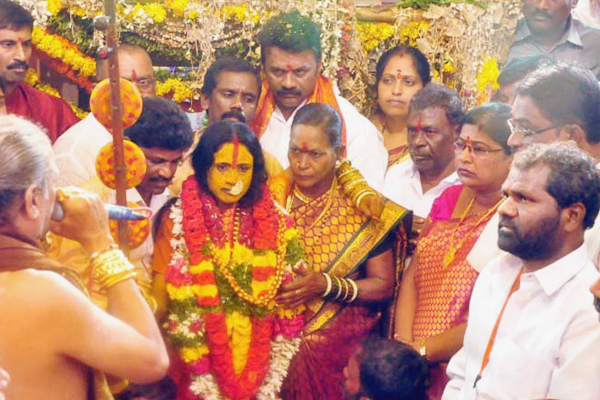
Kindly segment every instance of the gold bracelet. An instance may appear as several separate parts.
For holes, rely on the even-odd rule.
[[[107,248],[100,251],[97,251],[91,254],[90,256],[90,260],[92,263],[94,259],[95,259],[101,254],[108,252],[108,251],[118,249],[118,244],[114,243],[112,244],[110,244]]]
[[[124,255],[121,250],[113,249],[98,254],[91,262],[92,274],[92,278],[98,285],[101,290],[106,290],[118,283],[127,279],[134,278],[136,275],[135,268]]]
[[[354,202],[356,206],[356,207],[360,207],[360,204],[362,200],[366,197],[370,195],[374,195],[374,193],[370,191],[364,190],[366,191],[363,191],[359,194]]]
[[[351,298],[346,302],[351,303],[354,301],[355,301],[358,296],[358,287],[355,281],[351,279],[348,279],[348,280],[351,285],[353,289],[353,294]]]

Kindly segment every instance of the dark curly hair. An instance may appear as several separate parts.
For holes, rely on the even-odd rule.
[[[523,171],[527,171],[539,165],[546,166],[550,169],[546,184],[546,190],[556,201],[560,210],[578,203],[582,203],[585,208],[586,212],[583,222],[583,228],[587,229],[593,226],[600,207],[600,178],[599,173],[595,166],[595,162],[587,153],[570,143],[557,142],[549,144],[533,144],[516,153],[511,167]]]
[[[176,151],[183,151],[189,148],[193,142],[193,132],[188,117],[179,106],[174,101],[159,97],[145,97],[143,100],[143,109],[141,115],[135,124],[124,131],[124,135],[138,145],[145,148],[161,148]]]
[[[246,124],[238,122],[222,121],[209,126],[203,133],[201,139],[193,153],[191,158],[196,178],[200,186],[206,193],[210,193],[207,182],[209,171],[214,162],[214,154],[221,148],[223,144],[233,142],[235,137],[246,147],[253,157],[254,160],[252,182],[248,191],[240,201],[240,206],[252,206],[261,198],[263,185],[266,183],[267,175],[262,149],[257,137],[254,133]]]
[[[294,10],[286,13],[281,13],[271,18],[265,25],[259,34],[258,38],[261,48],[261,61],[264,65],[268,49],[272,47],[277,47],[283,50],[293,53],[297,53],[308,50],[314,53],[317,61],[321,60],[322,49],[320,38],[320,30],[314,21],[304,16],[298,10]]]
[[[22,28],[26,28],[33,29],[34,20],[31,14],[24,8],[14,1],[2,0],[0,2],[0,29],[18,30]]]

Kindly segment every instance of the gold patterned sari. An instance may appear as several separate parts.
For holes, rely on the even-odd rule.
[[[410,228],[410,212],[387,200],[380,220],[376,221],[361,214],[339,185],[334,181],[332,188],[317,199],[307,199],[297,208],[289,210],[303,241],[309,263],[315,271],[328,273],[331,277],[361,279],[366,278],[366,260],[392,248],[391,232],[398,227],[403,240],[399,241],[403,247],[406,243],[406,233]],[[299,351],[292,361],[282,391],[282,397],[287,400],[342,399],[342,372],[353,352],[362,339],[378,331],[382,308],[365,304],[348,304],[318,297],[307,303],[306,322],[302,343]],[[294,199],[288,199],[288,209]]]

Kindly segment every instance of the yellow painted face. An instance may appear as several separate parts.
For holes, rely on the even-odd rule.
[[[227,204],[237,203],[248,191],[252,181],[254,160],[252,155],[245,145],[238,142],[234,143],[224,143],[214,155],[214,161],[208,173],[208,186],[212,194],[221,202]]]

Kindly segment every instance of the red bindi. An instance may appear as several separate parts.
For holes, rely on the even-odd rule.
[[[402,74],[402,70],[398,69],[397,72],[397,79],[401,79],[403,75]]]
[[[135,70],[132,70],[132,81],[135,82],[137,81],[137,74]]]
[[[286,70],[287,73],[292,72],[293,68],[292,65],[288,64]]]
[[[301,149],[302,153],[307,153],[308,151],[308,147],[307,143],[302,143],[302,147]]]
[[[232,167],[233,169],[237,169],[238,158],[239,150],[239,139],[237,135],[234,135],[233,142],[234,147],[233,150],[233,154]]]

